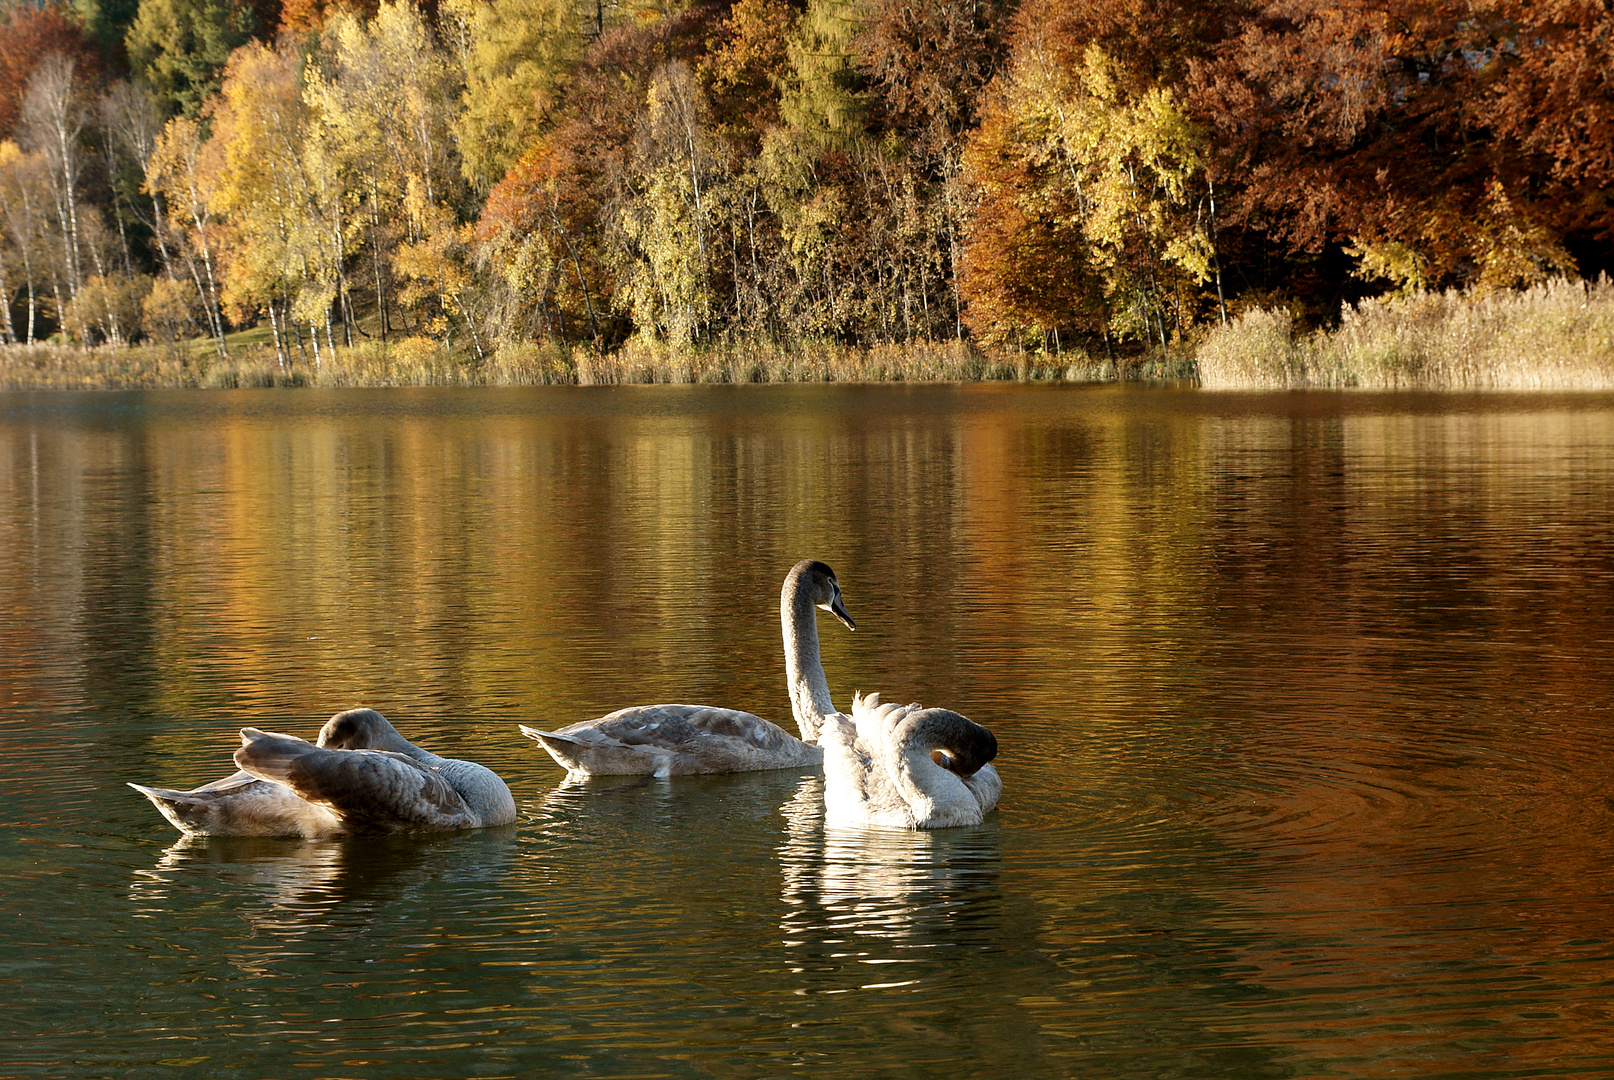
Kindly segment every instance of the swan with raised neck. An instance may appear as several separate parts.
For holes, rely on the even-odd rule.
[[[821,659],[815,609],[821,608],[831,613],[849,629],[855,631],[855,622],[846,610],[836,574],[828,565],[816,560],[803,560],[795,565],[786,577],[781,592],[781,619],[788,686],[794,716],[804,742],[819,743],[821,729],[827,717],[836,714]]]
[[[851,630],[856,625],[846,610],[834,572],[823,562],[804,560],[792,568],[784,582],[781,599],[788,690],[800,739],[769,721],[748,712],[701,705],[663,704],[631,707],[551,731],[521,725],[522,734],[539,742],[572,779],[600,775],[637,775],[666,776],[752,771],[818,765],[824,756],[816,740],[825,716],[835,714],[819,654],[815,609],[829,610]]]

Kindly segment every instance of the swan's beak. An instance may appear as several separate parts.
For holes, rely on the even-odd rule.
[[[838,592],[828,606],[828,610],[850,630],[855,631],[856,627],[854,621],[848,612]]]

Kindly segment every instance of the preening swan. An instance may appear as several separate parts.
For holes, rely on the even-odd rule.
[[[491,770],[470,761],[438,757],[410,743],[377,710],[355,709],[336,714],[323,726],[315,744],[293,736],[247,728],[241,730],[242,747],[233,756],[243,771],[187,792],[128,785],[147,796],[164,816],[183,832],[202,835],[331,837],[346,835],[458,830],[513,823],[517,807],[506,784]]]
[[[793,712],[802,737],[797,739],[776,725],[750,713],[708,706],[671,704],[632,707],[550,732],[522,726],[522,733],[538,741],[573,778],[594,775],[648,775],[661,776],[751,771],[819,764],[823,753],[815,741],[825,713],[835,713],[820,658],[815,609],[823,607],[853,631],[856,624],[846,610],[833,569],[821,562],[806,559],[791,569],[781,590],[781,618],[787,674]]]
[[[823,728],[825,825],[830,826],[880,826],[913,829],[940,828],[976,824],[996,805],[1001,794],[1001,780],[990,761],[997,755],[996,739],[989,730],[950,710],[910,705],[881,704],[877,694],[855,696],[852,717],[834,716]]]

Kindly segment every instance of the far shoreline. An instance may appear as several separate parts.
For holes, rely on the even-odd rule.
[[[1062,383],[1190,382],[1204,390],[1614,391],[1614,285],[1606,277],[1594,282],[1555,279],[1518,292],[1422,292],[1370,300],[1344,308],[1338,327],[1304,332],[1293,314],[1280,309],[1251,309],[1195,339],[1141,356],[1095,357],[1083,351],[1001,353],[959,340],[854,347],[832,342],[748,343],[681,349],[635,339],[608,353],[582,346],[527,343],[479,357],[421,337],[369,342],[282,364],[272,347],[257,341],[238,344],[221,360],[210,339],[162,345],[84,348],[59,343],[0,346],[0,391],[179,389],[703,384]]]

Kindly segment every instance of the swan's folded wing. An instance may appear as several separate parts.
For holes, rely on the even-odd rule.
[[[982,814],[988,813],[998,805],[1002,792],[1002,780],[994,766],[987,764],[963,780],[966,787],[976,799],[980,806]]]
[[[352,833],[378,833],[475,828],[482,823],[440,773],[396,752],[369,750],[329,750],[295,737],[248,728],[242,730],[243,746],[234,754],[238,766],[257,777],[284,785],[304,799],[332,809]]]
[[[860,737],[859,727],[852,717],[842,713],[833,713],[825,717],[820,733],[824,756],[824,797],[827,824],[861,824],[867,819],[873,806],[880,801],[883,793],[881,770],[877,761]]]
[[[679,704],[660,704],[622,709],[596,720],[562,729],[562,734],[575,735],[577,729],[591,729],[624,745],[653,745],[676,751],[694,747],[715,737],[738,740],[762,750],[777,750],[800,742],[775,724],[748,712],[711,706]]]

